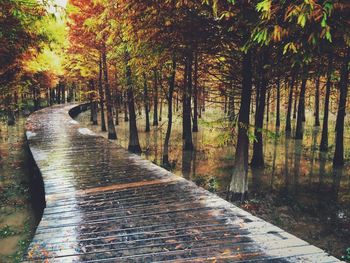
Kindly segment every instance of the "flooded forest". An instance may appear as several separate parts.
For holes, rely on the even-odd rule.
[[[99,0],[51,0],[47,1],[25,0],[8,0],[0,2],[0,262],[19,262],[34,233],[44,207],[42,183],[26,143],[25,122],[30,113],[48,107],[66,103],[84,104],[89,107],[75,118],[84,127],[120,146],[214,193],[253,214],[321,248],[340,259],[350,262],[350,126],[348,97],[350,61],[350,4],[346,1],[314,0],[310,1],[232,0],[179,1]]]

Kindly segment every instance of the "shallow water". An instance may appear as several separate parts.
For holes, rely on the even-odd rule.
[[[32,165],[26,144],[24,133],[25,117],[17,117],[17,123],[13,126],[7,126],[4,121],[0,121],[0,262],[19,262],[33,234],[36,225],[38,221],[38,215],[32,205],[33,200],[31,196],[30,186],[32,177]]]
[[[339,257],[345,254],[346,248],[350,247],[350,178],[349,163],[341,170],[332,170],[332,160],[334,148],[334,133],[331,129],[334,125],[335,116],[331,115],[329,138],[330,151],[326,154],[320,154],[318,150],[322,129],[313,127],[313,120],[312,113],[308,113],[303,142],[287,138],[283,132],[277,134],[274,129],[273,118],[266,128],[264,145],[265,161],[265,169],[259,170],[249,169],[248,182],[249,199],[245,202],[237,204],[254,214],[285,229]],[[234,147],[234,132],[223,119],[222,108],[213,108],[203,114],[203,119],[199,120],[199,132],[192,135],[196,150],[192,153],[182,151],[182,137],[181,112],[175,113],[170,143],[170,153],[169,157],[174,173],[194,181],[199,185],[224,197],[233,167]],[[144,133],[145,121],[142,115],[138,115],[138,128],[143,157],[161,166],[162,152],[167,122],[166,112],[164,112],[162,121],[158,127],[151,127],[151,133]],[[117,131],[118,139],[116,143],[127,149],[128,141],[128,123],[121,119]],[[90,121],[90,113],[86,112],[78,115],[77,120],[94,131],[100,132],[100,126],[91,126]],[[346,132],[345,145],[346,158],[350,157],[350,142]],[[284,119],[282,119],[282,132]],[[101,134],[107,138],[106,133]]]

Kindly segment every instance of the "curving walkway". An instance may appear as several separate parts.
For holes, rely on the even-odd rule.
[[[321,250],[270,224],[244,211],[188,181],[178,177],[146,160],[129,153],[118,146],[82,127],[68,115],[72,113],[80,112],[76,105],[61,105],[41,110],[31,115],[27,122],[27,136],[32,154],[42,174],[45,189],[46,207],[42,218],[24,260],[30,262],[157,262],[161,261],[178,262],[337,262],[336,258],[329,256]]]

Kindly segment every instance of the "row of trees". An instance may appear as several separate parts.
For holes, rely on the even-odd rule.
[[[331,128],[336,130],[335,148],[333,162],[334,166],[344,165],[344,129],[348,83],[350,51],[349,30],[350,5],[346,1],[314,0],[281,1],[269,0],[208,0],[204,1],[180,0],[70,0],[64,21],[56,17],[49,32],[60,32],[59,36],[47,34],[41,42],[37,38],[27,42],[28,46],[20,56],[22,62],[31,46],[37,47],[44,43],[50,43],[45,55],[42,47],[39,53],[50,58],[48,52],[54,50],[55,57],[47,61],[62,61],[53,68],[42,62],[30,63],[37,73],[44,74],[48,81],[57,80],[53,83],[41,85],[47,89],[47,100],[51,103],[73,98],[84,92],[80,98],[91,100],[91,121],[98,125],[97,115],[101,113],[101,129],[108,132],[109,139],[117,139],[117,128],[120,114],[124,114],[124,120],[129,121],[129,150],[136,153],[141,152],[137,127],[137,111],[145,111],[146,132],[150,132],[151,124],[157,127],[164,102],[167,106],[168,118],[163,153],[163,166],[169,166],[169,146],[174,110],[182,109],[184,150],[193,151],[192,133],[198,131],[198,121],[206,107],[206,103],[222,103],[236,139],[235,163],[229,190],[231,199],[241,198],[248,189],[244,179],[247,175],[249,158],[249,145],[253,143],[251,166],[258,169],[264,166],[263,146],[265,117],[274,111],[277,129],[296,139],[302,139],[307,107],[307,97],[314,96],[309,105],[314,112],[316,126],[322,126],[321,151],[328,151],[328,133]],[[338,100],[336,127],[328,127],[330,99],[335,93]],[[30,21],[42,21],[41,12],[45,12],[45,8],[40,7]],[[296,119],[296,129],[292,134],[293,107]],[[12,5],[25,7],[22,2],[8,1]],[[1,71],[5,84],[10,82]],[[325,88],[324,98],[321,92],[323,84]],[[27,4],[32,0],[22,0]],[[153,122],[149,119],[152,112]],[[62,26],[66,22],[67,30]],[[2,18],[1,23],[8,21]],[[25,29],[31,28],[31,23]]]
[[[14,124],[15,120],[14,112],[21,110],[26,105],[30,108],[35,110],[40,108],[40,98],[44,93],[47,100],[47,104],[53,103],[54,88],[58,86],[62,86],[64,72],[63,70],[64,58],[63,54],[64,46],[68,43],[64,41],[66,32],[64,21],[53,13],[57,11],[52,2],[48,1],[41,3],[35,0],[5,0],[0,2],[1,9],[0,20],[0,90],[1,110],[8,115],[8,124]]]
[[[305,100],[306,94],[314,94],[315,126],[320,126],[320,83],[326,84],[322,129],[321,151],[328,151],[328,121],[330,94],[333,86],[337,87],[339,102],[337,114],[335,152],[333,162],[334,166],[344,165],[344,124],[348,83],[350,51],[349,46],[349,4],[344,1],[275,1],[269,0],[245,1],[208,1],[204,3],[196,1],[163,1],[118,0],[108,1],[72,0],[73,10],[69,15],[71,50],[75,63],[92,70],[84,78],[92,93],[91,101],[98,101],[103,110],[105,100],[107,109],[107,122],[109,138],[116,139],[117,135],[113,120],[113,107],[118,114],[124,103],[124,110],[130,117],[129,151],[140,152],[136,122],[135,103],[144,105],[146,116],[146,131],[150,131],[149,111],[152,103],[154,114],[153,126],[158,124],[158,108],[160,93],[168,104],[168,125],[164,144],[163,161],[166,166],[169,161],[169,142],[171,130],[174,94],[182,102],[182,109],[184,150],[193,150],[192,133],[198,131],[198,117],[205,100],[220,100],[224,97],[229,118],[237,127],[237,141],[235,165],[230,186],[231,199],[241,195],[247,190],[243,178],[247,176],[249,143],[253,140],[252,167],[259,168],[264,167],[263,144],[264,117],[270,100],[269,93],[276,97],[276,128],[281,127],[281,96],[287,96],[286,122],[284,128],[287,136],[302,139],[306,108]],[[296,128],[293,136],[291,122],[293,105],[296,113]],[[254,102],[254,122],[250,121],[250,109]],[[104,128],[104,111],[102,110],[102,131]],[[92,113],[93,118],[96,124],[96,113]],[[93,83],[98,83],[98,90]]]

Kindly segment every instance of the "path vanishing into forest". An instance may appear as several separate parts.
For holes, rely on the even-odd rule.
[[[85,106],[69,104],[44,109],[36,112],[29,117],[26,127],[30,149],[43,177],[45,192],[46,208],[24,261],[29,262],[156,262],[160,261],[189,262],[232,262],[338,262],[336,258],[328,255],[320,249],[252,215],[188,181],[130,153],[113,143],[83,127],[70,117],[79,113]]]

